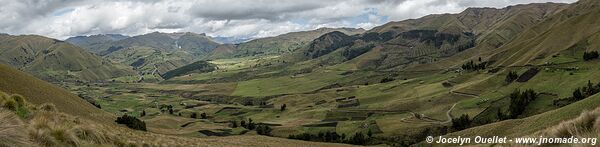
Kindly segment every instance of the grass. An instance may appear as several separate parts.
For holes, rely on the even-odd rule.
[[[296,93],[301,93],[310,92],[334,83],[342,77],[338,74],[333,72],[326,73],[311,73],[303,75],[289,76],[284,76],[278,77],[257,79],[246,81],[239,82],[235,90],[232,95],[239,96],[250,96],[257,97],[274,95]]]
[[[18,116],[11,112],[10,111],[0,110],[0,140],[2,140],[2,142],[0,142],[0,146],[29,146],[32,144],[29,140],[29,136],[24,132],[21,130],[25,130],[23,122],[22,122]]]
[[[600,108],[595,108],[597,109],[587,111],[583,111],[578,117],[568,120],[564,121],[559,124],[540,131],[533,134],[530,136],[542,136],[551,138],[558,137],[566,138],[570,137],[585,138],[598,138],[600,134]]]

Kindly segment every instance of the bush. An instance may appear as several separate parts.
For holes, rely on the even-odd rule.
[[[589,52],[584,52],[583,57],[584,61],[587,61],[599,58],[599,53],[596,51],[593,51]]]
[[[198,118],[197,115],[197,113],[196,112],[192,112],[190,116],[192,118]]]
[[[286,104],[282,104],[284,105],[281,105],[280,109],[281,111],[285,111],[286,109]]]
[[[49,112],[55,112],[57,109],[55,105],[51,103],[45,103],[41,105],[40,105],[38,109]]]
[[[201,115],[201,119],[207,119],[208,118],[207,114],[203,112]]]
[[[129,116],[126,114],[122,116],[117,118],[115,122],[116,122],[119,124],[125,124],[127,127],[138,130],[146,131],[146,126],[145,122],[142,121],[135,117]]]
[[[256,130],[259,135],[263,135],[270,136],[271,134],[272,129],[267,125],[258,125],[256,128]]]
[[[390,82],[395,80],[395,79],[387,77],[385,78],[384,78],[379,82],[381,83],[385,83]]]
[[[17,111],[15,110],[19,107],[18,106],[17,102],[11,99],[9,99],[5,101],[3,107],[4,107],[10,110],[15,111]]]

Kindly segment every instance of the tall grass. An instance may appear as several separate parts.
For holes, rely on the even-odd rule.
[[[600,137],[600,108],[596,108],[595,110],[582,112],[578,117],[573,119],[562,122],[557,125],[541,131],[534,134],[534,136],[538,136],[551,137],[553,138],[558,137],[563,138],[567,138],[572,136],[580,138],[596,138]]]
[[[24,124],[16,115],[9,111],[4,110],[0,110],[0,147],[24,146],[30,146],[29,138],[25,132],[22,130],[25,130],[24,125]]]

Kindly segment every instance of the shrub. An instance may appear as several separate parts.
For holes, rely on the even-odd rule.
[[[286,109],[286,104],[282,104],[284,105],[281,105],[280,109],[281,111],[285,111]]]
[[[9,99],[5,101],[3,107],[4,107],[10,110],[15,111],[17,111],[15,110],[19,107],[18,106],[17,102],[11,99]]]
[[[597,51],[592,51],[590,52],[584,52],[583,57],[584,61],[587,61],[599,58],[600,55],[599,54]]]
[[[201,119],[207,119],[208,118],[207,114],[203,112],[201,115]]]
[[[267,125],[258,125],[256,128],[256,130],[259,135],[263,135],[270,136],[271,134],[272,129]]]
[[[146,126],[145,122],[142,121],[135,117],[129,116],[126,114],[122,116],[117,118],[116,122],[119,124],[125,124],[127,127],[138,130],[146,131]]]
[[[45,104],[41,104],[38,109],[39,109],[43,111],[51,112],[55,112],[57,109],[55,105],[51,103],[43,103]]]
[[[192,112],[190,116],[192,118],[198,118],[197,113],[196,112]]]
[[[18,106],[25,106],[26,102],[25,98],[22,96],[17,94],[13,94],[12,96],[11,94],[11,99],[13,99],[16,103],[17,101]]]
[[[393,78],[385,77],[387,78],[383,78],[380,82],[381,83],[385,83],[390,82],[395,80]]]

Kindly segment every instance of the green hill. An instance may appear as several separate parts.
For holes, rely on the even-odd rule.
[[[289,53],[306,45],[313,40],[323,35],[331,32],[338,31],[348,35],[352,35],[359,34],[366,31],[362,29],[344,28],[319,28],[321,29],[307,31],[295,32],[284,34],[278,36],[256,39],[243,43],[239,44],[237,53],[233,56],[240,57],[257,55],[272,54],[276,54]]]
[[[115,77],[131,75],[136,75],[133,71],[120,64],[111,62],[86,51],[86,50],[65,42],[40,36],[30,35],[13,36],[9,35],[0,35],[0,63],[4,63],[37,76],[43,79],[53,81],[72,80],[95,81],[103,81]]]

